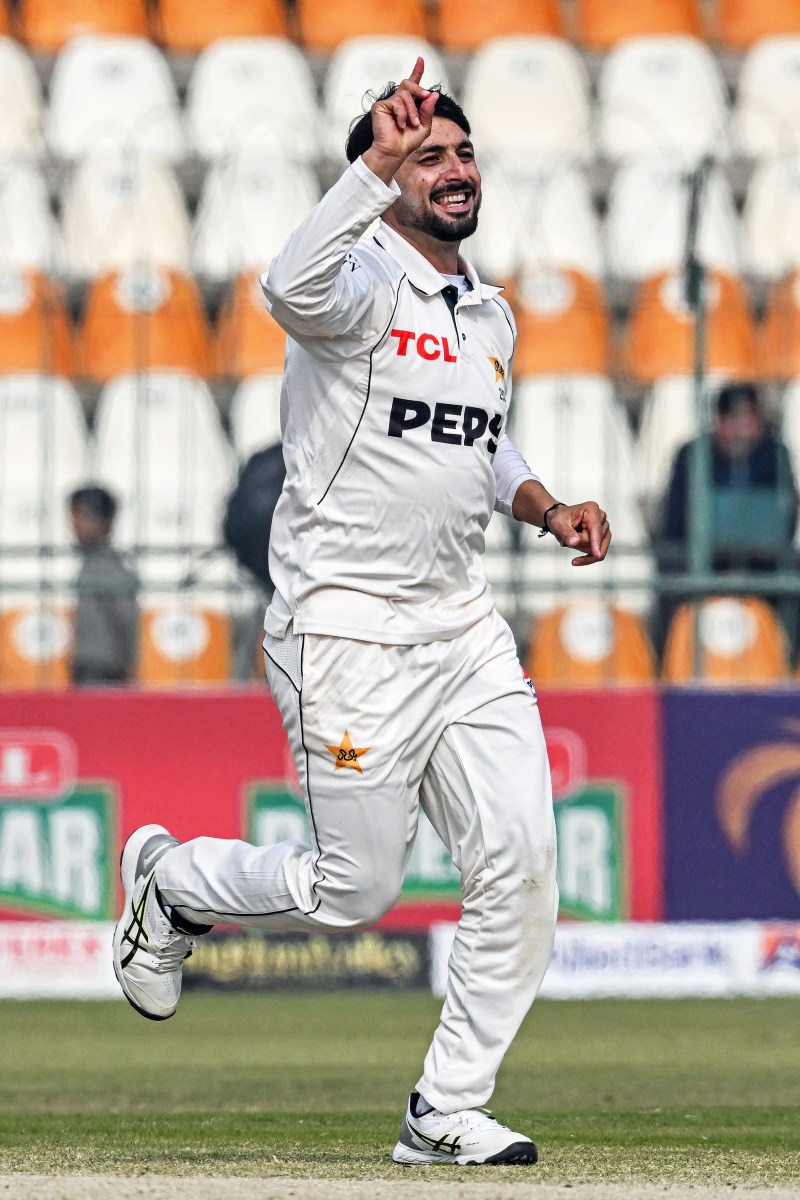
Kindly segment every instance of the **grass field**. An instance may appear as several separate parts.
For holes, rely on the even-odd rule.
[[[0,1004],[0,1043],[4,1051],[0,1090],[0,1174],[94,1172],[124,1175],[273,1176],[341,1180],[409,1178],[389,1160],[407,1092],[414,1083],[440,1006],[430,995],[353,992],[327,995],[186,995],[176,1018],[162,1025],[144,1021],[122,1003],[7,1002]],[[507,1059],[492,1103],[497,1116],[534,1135],[542,1155],[537,1168],[505,1168],[502,1181],[596,1185],[644,1183],[787,1188],[800,1194],[800,1004],[794,1000],[537,1003]],[[498,1178],[496,1169],[445,1169],[472,1184]],[[415,1180],[439,1179],[444,1168],[425,1168]]]

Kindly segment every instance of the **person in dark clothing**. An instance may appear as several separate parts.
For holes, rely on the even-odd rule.
[[[749,382],[726,383],[717,394],[712,432],[684,444],[676,454],[664,502],[659,551],[662,572],[671,573],[688,569],[690,525],[690,478],[692,455],[699,440],[708,438],[710,445],[710,534],[711,542],[710,567],[715,573],[773,571],[797,566],[793,543],[798,514],[798,495],[789,453],[784,443],[769,430],[755,385]],[[671,616],[684,597],[664,595],[661,604],[661,633],[665,633]],[[765,597],[783,611],[784,607],[774,596]]]
[[[78,488],[69,498],[72,527],[82,555],[82,564],[75,583],[77,597],[72,672],[72,682],[79,685],[119,684],[130,681],[134,677],[138,648],[139,608],[137,599],[138,583],[137,576],[120,551],[111,545],[110,538],[117,507],[115,499],[105,488],[91,485]]]

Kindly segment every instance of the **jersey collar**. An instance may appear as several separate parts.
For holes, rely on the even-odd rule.
[[[442,291],[447,284],[443,277],[421,253],[384,221],[380,221],[379,226],[374,236],[376,241],[402,268],[412,286],[427,297]],[[457,307],[479,304],[501,292],[502,288],[482,283],[470,262],[460,256],[459,263],[472,289],[459,299]]]

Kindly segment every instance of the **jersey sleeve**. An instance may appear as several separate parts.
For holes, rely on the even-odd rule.
[[[496,484],[495,510],[507,516],[512,516],[512,504],[517,489],[526,480],[541,482],[538,476],[533,472],[517,447],[504,433],[499,442],[493,461]]]
[[[386,186],[359,158],[347,170],[292,234],[260,280],[272,315],[287,332],[301,339],[330,338],[346,334],[362,334],[366,342],[389,320],[393,302],[392,289],[384,286],[351,253],[357,241],[368,228],[398,197],[400,190],[394,182]]]

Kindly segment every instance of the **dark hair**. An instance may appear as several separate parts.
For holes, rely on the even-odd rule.
[[[733,382],[723,385],[717,395],[716,402],[717,413],[719,417],[725,417],[735,413],[741,406],[748,406],[756,409],[760,408],[758,390],[752,382]]]
[[[117,511],[117,501],[106,488],[98,485],[85,485],[73,491],[69,498],[70,507],[80,507],[86,509],[94,516],[112,523]]]
[[[351,164],[373,144],[373,135],[371,111],[368,110],[351,123],[346,144],[346,155]],[[442,90],[439,83],[426,90],[437,92],[439,96],[434,111],[434,115],[454,122],[469,136],[471,132],[471,127],[460,105],[450,96]],[[398,85],[391,81],[381,94],[377,96],[370,92],[365,98],[369,100],[370,108],[376,102],[388,99],[396,92]],[[422,101],[416,100],[417,108]]]

